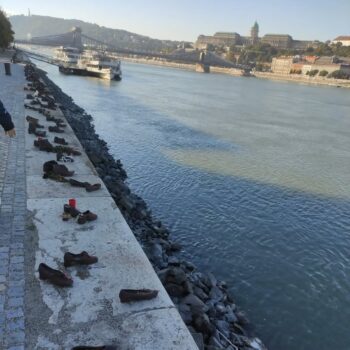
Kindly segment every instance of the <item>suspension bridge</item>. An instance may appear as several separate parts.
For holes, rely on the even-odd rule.
[[[157,52],[147,52],[139,50],[134,50],[118,47],[83,34],[81,28],[77,27],[73,27],[71,31],[62,34],[34,37],[29,40],[16,40],[16,44],[35,45],[57,47],[57,46],[72,47],[77,48],[81,50],[86,49],[91,49],[100,51],[109,52],[123,56],[151,57],[181,63],[202,64],[211,66],[219,66],[227,68],[234,68],[239,69],[245,72],[250,71],[252,67],[233,63],[223,59],[214,53],[208,52],[204,53],[203,51],[184,52],[174,51],[173,53],[165,54]],[[21,48],[22,51],[29,57],[55,65],[59,65],[59,61],[54,58],[28,50]]]

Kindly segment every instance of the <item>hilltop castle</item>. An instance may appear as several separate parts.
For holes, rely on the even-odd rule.
[[[209,50],[216,47],[222,47],[241,46],[254,45],[260,42],[269,44],[274,47],[282,49],[296,49],[302,50],[315,45],[316,41],[310,41],[294,40],[290,35],[286,34],[266,34],[261,38],[259,38],[259,26],[256,20],[250,31],[250,36],[242,36],[235,32],[218,32],[211,36],[199,35],[199,36],[194,46],[198,49],[205,49]]]

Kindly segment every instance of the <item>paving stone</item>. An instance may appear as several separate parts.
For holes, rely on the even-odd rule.
[[[9,350],[25,350],[25,349],[24,345],[20,345],[22,346],[12,346],[7,349]]]
[[[19,330],[24,330],[24,317],[21,318],[12,320],[12,321],[7,322],[6,327],[8,332],[11,332]]]
[[[23,330],[18,330],[14,332],[12,332],[7,334],[7,340],[6,342],[7,346],[16,345],[22,345],[25,339],[25,334]]]
[[[24,316],[23,309],[21,308],[14,308],[16,309],[11,309],[7,311],[6,312],[6,318],[8,319],[12,319],[22,317]]]
[[[8,306],[11,307],[22,307],[24,305],[24,301],[23,297],[10,297],[8,300]]]
[[[13,69],[11,79],[4,79],[1,73],[0,78],[0,98],[11,116],[16,128],[17,137],[10,139],[0,131],[0,227],[1,231],[0,240],[0,349],[19,350],[24,350],[25,328],[24,315],[24,244],[26,216],[26,188],[25,165],[25,145],[24,140],[25,124],[24,120],[25,112],[23,104],[25,93],[22,88],[25,82],[23,66],[13,64]],[[4,331],[6,322],[6,332]]]

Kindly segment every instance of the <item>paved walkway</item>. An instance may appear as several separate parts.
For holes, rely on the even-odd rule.
[[[12,116],[16,129],[17,137],[13,139],[6,138],[2,130],[0,130],[0,246],[0,349],[18,350],[24,348],[25,341],[24,322],[24,239],[26,213],[26,191],[25,162],[24,117],[24,110],[23,103],[25,94],[23,90],[24,82],[23,66],[12,65],[12,76],[5,76],[3,64],[0,64],[0,99]]]

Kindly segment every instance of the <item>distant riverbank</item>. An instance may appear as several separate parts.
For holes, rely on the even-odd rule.
[[[346,88],[350,88],[350,80],[338,79],[331,79],[324,77],[313,77],[293,75],[279,75],[274,73],[262,72],[255,72],[254,75],[255,77],[260,78],[273,80],[284,81],[294,82],[298,83],[314,85],[321,85],[339,87]]]
[[[274,73],[262,72],[254,72],[253,77],[272,80],[293,82],[297,83],[313,85],[319,85],[339,87],[346,88],[350,88],[350,80],[336,79],[331,79],[320,77],[309,77],[301,76],[283,75],[279,75]],[[121,60],[133,63],[143,64],[147,64],[171,68],[183,69],[185,70],[196,71],[196,64],[184,63],[175,62],[158,59],[152,57],[148,58],[138,58],[122,57]],[[210,66],[210,72],[213,73],[225,74],[233,76],[242,76],[242,72],[240,69]]]

